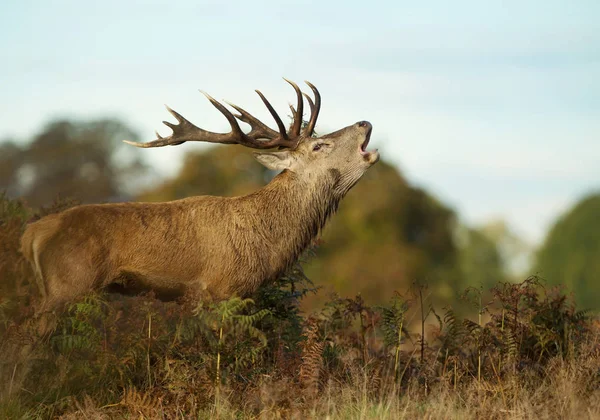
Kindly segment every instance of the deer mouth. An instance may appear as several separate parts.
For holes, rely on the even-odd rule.
[[[370,128],[367,133],[365,139],[359,148],[359,151],[363,158],[371,163],[375,163],[379,158],[379,154],[377,148],[373,151],[369,151],[366,149],[369,143],[371,135],[372,129],[373,128]]]

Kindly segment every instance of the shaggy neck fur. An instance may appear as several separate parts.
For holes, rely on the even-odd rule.
[[[243,198],[254,208],[254,216],[251,223],[255,236],[254,246],[268,266],[264,267],[267,280],[275,278],[292,265],[324,226],[327,220],[336,210],[345,192],[336,191],[340,178],[338,171],[332,170],[321,176],[299,176],[293,172],[285,170],[274,178],[269,184],[260,190]]]

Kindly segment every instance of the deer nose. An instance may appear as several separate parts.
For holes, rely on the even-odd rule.
[[[368,130],[370,130],[372,128],[372,124],[367,121],[361,121],[356,124],[360,127],[365,128]]]

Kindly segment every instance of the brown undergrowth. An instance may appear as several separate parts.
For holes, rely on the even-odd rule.
[[[0,337],[0,418],[343,418],[592,418],[600,416],[600,336],[593,316],[575,309],[567,295],[556,289],[546,290],[541,281],[533,276],[518,284],[502,283],[488,291],[470,287],[462,296],[461,312],[434,306],[424,285],[416,284],[404,294],[395,293],[384,306],[370,306],[359,296],[350,299],[332,296],[322,310],[302,315],[297,307],[302,297],[315,290],[298,265],[274,284],[262,288],[252,300],[235,298],[222,302],[197,306],[160,301],[149,295],[127,297],[114,294],[92,294],[70,304],[59,314],[57,329],[47,337],[37,338],[31,316],[35,284],[17,249],[20,232],[32,213],[21,203],[1,199],[0,204]]]

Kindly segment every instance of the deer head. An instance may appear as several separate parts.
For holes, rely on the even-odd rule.
[[[273,130],[239,106],[227,103],[239,113],[234,115],[222,104],[206,93],[202,92],[215,108],[219,110],[229,122],[232,130],[228,133],[216,133],[201,129],[167,106],[167,110],[176,118],[178,124],[163,121],[173,132],[169,137],[163,137],[156,133],[157,139],[148,143],[126,142],[131,145],[144,148],[177,145],[190,141],[197,141],[226,144],[238,144],[257,149],[269,149],[278,148],[278,151],[258,152],[254,153],[257,160],[267,168],[278,171],[288,170],[304,177],[319,178],[320,175],[335,175],[338,180],[335,190],[341,195],[345,194],[361,177],[368,168],[379,160],[378,150],[366,151],[373,125],[366,121],[361,121],[337,131],[320,137],[314,137],[314,130],[321,106],[321,97],[316,87],[307,81],[306,83],[314,93],[314,102],[308,94],[303,94],[300,89],[294,82],[285,79],[294,89],[297,96],[297,107],[290,106],[293,118],[292,124],[288,130],[275,110],[263,94],[259,90],[255,90],[277,123],[278,131]],[[307,99],[311,112],[310,120],[303,126],[303,96]],[[238,120],[248,124],[252,130],[246,133],[241,130]]]

